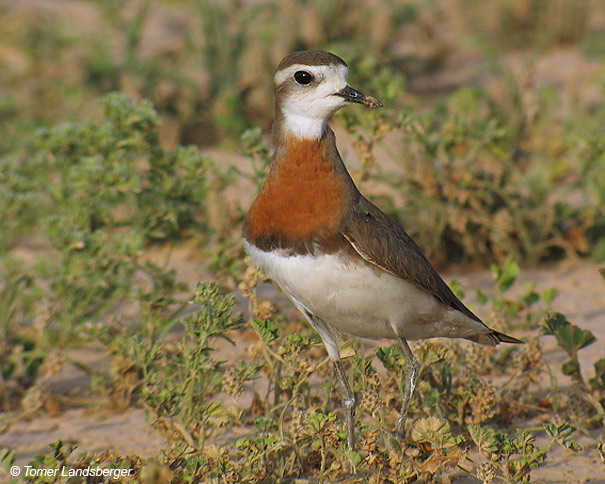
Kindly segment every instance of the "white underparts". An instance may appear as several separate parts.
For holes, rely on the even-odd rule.
[[[281,251],[266,252],[245,241],[245,247],[256,265],[263,269],[288,296],[301,311],[313,314],[332,330],[370,339],[396,339],[400,336],[413,340],[437,337],[452,337],[461,338],[490,332],[489,328],[456,310],[447,307],[431,294],[411,283],[371,265],[339,254],[307,255],[289,256]]]

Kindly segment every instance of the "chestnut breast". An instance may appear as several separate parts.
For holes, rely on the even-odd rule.
[[[300,248],[316,238],[325,243],[336,237],[344,213],[351,206],[352,182],[338,156],[330,156],[329,136],[318,140],[299,140],[291,138],[285,142],[273,161],[271,170],[265,183],[250,209],[244,228],[244,237],[261,249],[266,250],[277,248]]]

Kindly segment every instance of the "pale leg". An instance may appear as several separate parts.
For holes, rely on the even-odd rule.
[[[328,325],[299,305],[298,306],[314,328],[319,334],[331,360],[333,362],[336,375],[342,395],[345,412],[345,421],[347,428],[347,442],[349,450],[355,450],[354,425],[355,397],[347,378],[341,361],[337,335],[331,326]]]
[[[354,418],[355,406],[355,397],[349,383],[342,365],[342,361],[340,359],[333,361],[336,375],[340,385],[343,398],[343,405],[345,409],[345,415],[347,430],[347,442],[349,450],[355,450]]]
[[[404,371],[403,383],[405,386],[401,410],[397,425],[396,435],[399,440],[402,440],[404,435],[404,426],[408,411],[410,402],[416,385],[421,365],[415,358],[405,338],[400,337],[400,342],[404,357],[406,361],[406,365]]]

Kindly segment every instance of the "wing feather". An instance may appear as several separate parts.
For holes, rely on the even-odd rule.
[[[432,294],[446,306],[458,310],[470,318],[479,322],[483,322],[459,300],[440,276],[418,246],[406,232],[393,220],[361,195],[357,202],[352,205],[350,213],[345,217],[346,221],[342,230],[342,234],[358,254],[368,262],[417,286]]]

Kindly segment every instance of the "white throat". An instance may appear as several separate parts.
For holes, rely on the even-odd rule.
[[[320,139],[324,134],[327,124],[327,119],[310,117],[298,114],[290,113],[289,114],[283,113],[283,126],[286,132],[298,139]]]

